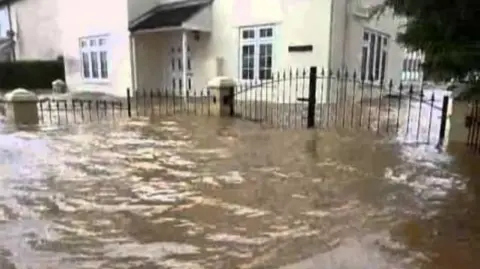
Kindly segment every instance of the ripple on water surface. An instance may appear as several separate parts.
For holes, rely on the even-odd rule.
[[[155,123],[135,121],[115,125],[87,126],[30,133],[11,132],[0,135],[0,254],[0,263],[18,268],[313,268],[320,263],[325,268],[415,268],[425,262],[431,262],[431,249],[416,249],[408,239],[412,231],[401,233],[397,231],[421,229],[425,223],[415,219],[420,215],[433,218],[441,213],[441,207],[454,192],[465,192],[466,185],[462,177],[447,170],[452,160],[436,153],[412,154],[413,149],[384,142],[361,133],[316,133],[303,130],[268,130],[247,122],[199,118],[195,121],[178,117]]]

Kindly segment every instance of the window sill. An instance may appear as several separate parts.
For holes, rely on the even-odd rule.
[[[110,84],[110,80],[107,79],[107,80],[90,79],[83,79],[82,82],[86,84],[99,85],[108,85]]]

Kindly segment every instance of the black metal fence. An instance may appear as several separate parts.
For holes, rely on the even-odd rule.
[[[53,97],[49,98],[42,98],[34,102],[36,103],[38,112],[39,123],[43,125],[58,124],[71,124],[104,121],[118,119],[127,115],[127,106],[126,101],[121,99],[111,100],[100,100],[78,99],[60,99]],[[0,99],[0,114],[6,114],[7,104],[5,100]]]
[[[477,99],[470,104],[470,111],[466,118],[466,125],[468,129],[467,145],[473,150],[478,153],[480,153],[480,103]]]
[[[274,74],[266,80],[239,83],[235,99],[236,103],[235,107],[236,115],[248,119],[283,128],[289,128],[294,127],[328,129],[334,128],[363,129],[382,134],[390,135],[395,134],[403,140],[411,142],[441,143],[444,137],[447,105],[448,98],[443,91],[424,90],[421,82],[418,86],[411,84],[394,84],[392,80],[367,80],[357,72],[322,70],[318,71],[316,67],[305,69],[286,70]]]
[[[320,70],[314,67],[299,69],[291,69],[267,75],[267,79],[260,80],[238,81],[234,94],[234,113],[236,117],[280,128],[313,128],[326,129],[335,128],[362,129],[381,134],[396,135],[412,142],[438,143],[443,139],[445,130],[446,110],[444,93],[428,90],[412,85],[394,84],[392,80],[365,80],[362,75],[355,72]],[[212,93],[204,87],[190,89],[183,95],[181,90],[170,87],[153,89],[127,89],[127,97],[123,99],[99,100],[78,99],[62,100],[51,98],[45,98],[37,102],[41,123],[52,123],[63,124],[98,121],[143,116],[152,117],[179,114],[211,116]]]

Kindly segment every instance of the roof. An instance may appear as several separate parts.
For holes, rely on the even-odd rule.
[[[20,0],[0,0],[0,6],[1,6],[11,3],[18,1]]]
[[[191,0],[187,1],[181,1],[165,4],[161,4],[152,9],[130,23],[129,30],[133,31],[159,28],[166,27],[179,27],[186,21],[212,2],[212,0],[198,0],[194,1]]]

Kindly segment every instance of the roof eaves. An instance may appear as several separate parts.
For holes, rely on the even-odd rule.
[[[181,1],[177,1],[168,3],[163,3],[156,6],[147,11],[129,22],[129,28],[132,28],[139,24],[150,17],[157,12],[164,10],[168,10],[188,7],[191,6],[206,4],[210,4],[214,1],[212,0],[185,0]]]

